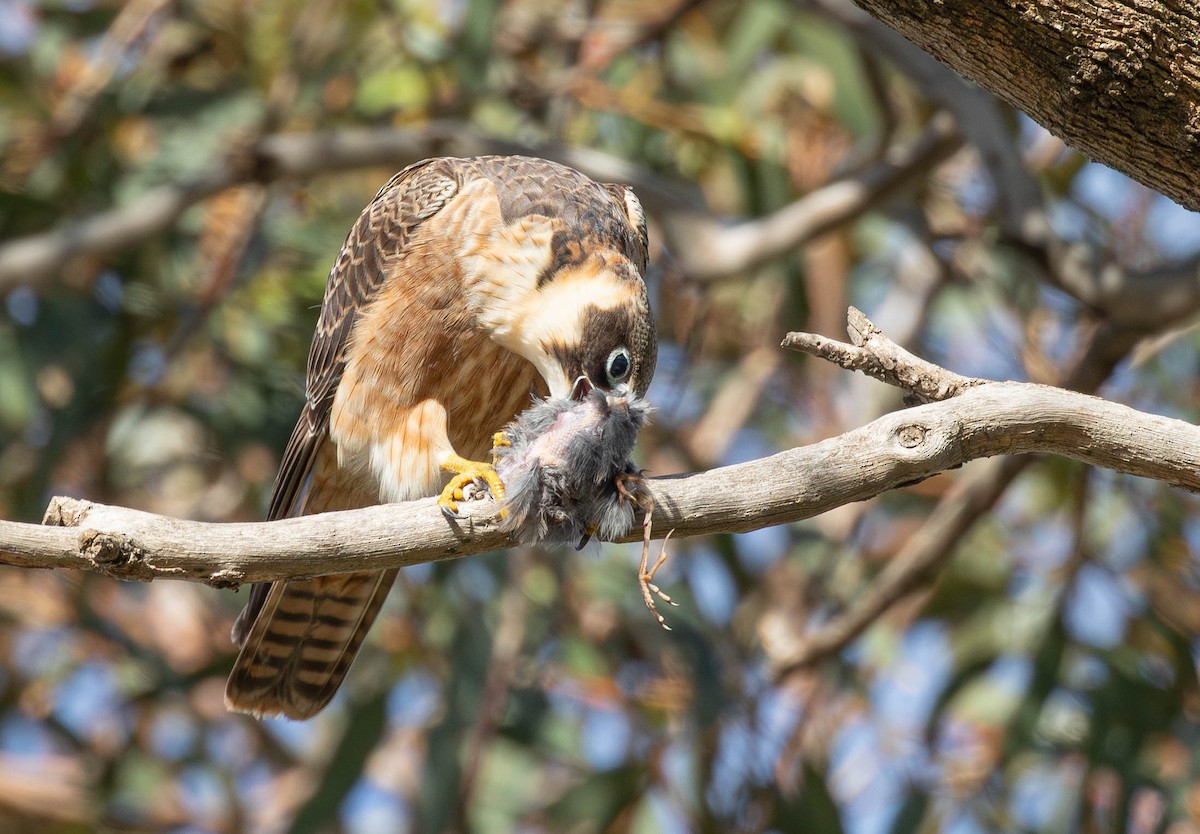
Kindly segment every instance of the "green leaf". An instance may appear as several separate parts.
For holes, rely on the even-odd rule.
[[[424,73],[412,64],[373,73],[364,79],[357,89],[356,106],[367,115],[377,115],[395,110],[406,111],[423,109],[428,103],[430,95],[430,86]]]

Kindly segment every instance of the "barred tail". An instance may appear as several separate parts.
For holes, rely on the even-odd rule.
[[[240,619],[234,635],[247,631],[226,687],[226,703],[229,708],[261,717],[281,715],[294,719],[306,719],[318,713],[336,693],[397,575],[395,569],[378,573],[342,575],[272,583],[251,626]],[[253,616],[254,599],[246,613]]]

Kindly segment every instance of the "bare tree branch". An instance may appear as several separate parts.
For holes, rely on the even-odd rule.
[[[1159,331],[1193,315],[1200,304],[1200,257],[1192,257],[1177,263],[1157,265],[1144,270],[1128,269],[1106,257],[1092,246],[1081,243],[1067,244],[1048,238],[1041,246],[1041,256],[1046,261],[1046,277],[1055,285],[1115,324],[1150,332]]]
[[[852,344],[842,343],[817,334],[793,332],[784,337],[783,347],[801,351],[834,363],[848,370],[857,371],[889,384],[903,389],[923,402],[941,401],[960,394],[967,388],[985,384],[988,380],[966,377],[949,371],[915,356],[888,338],[858,308],[850,307],[848,315],[848,332]]]
[[[673,253],[682,260],[689,276],[696,280],[709,281],[739,274],[787,254],[798,246],[861,214],[948,157],[962,146],[962,139],[951,118],[943,114],[934,117],[923,134],[911,144],[892,149],[878,162],[855,174],[833,181],[765,217],[733,224],[722,224],[710,217],[661,217],[670,238],[677,242]]]
[[[795,638],[777,646],[773,656],[778,667],[777,676],[782,678],[835,654],[863,633],[887,611],[931,583],[937,570],[954,555],[960,542],[979,519],[991,509],[1017,477],[1034,461],[1030,456],[994,458],[970,469],[937,503],[918,530],[911,535],[868,589],[849,606],[812,631],[799,626]],[[1061,383],[1072,390],[1094,391],[1138,341],[1137,333],[1106,323],[1092,328],[1085,338],[1085,348],[1062,374]],[[866,321],[882,354],[891,354],[884,337]],[[850,318],[863,317],[851,308]],[[850,324],[852,338],[857,326]]]
[[[789,343],[816,345],[822,355],[845,366],[868,367],[874,362],[881,376],[908,387],[920,396],[958,396],[890,414],[837,437],[754,461],[695,474],[651,479],[649,484],[657,504],[653,523],[658,536],[672,529],[680,536],[745,531],[796,521],[913,482],[980,457],[1037,452],[1058,454],[1124,473],[1156,479],[1190,491],[1200,491],[1200,428],[1185,422],[1149,414],[1094,397],[1039,384],[971,381],[927,363],[914,364],[910,355],[893,345],[855,310],[852,327],[863,344],[826,351],[827,340],[790,334]],[[491,517],[495,506],[485,500],[470,506],[462,523],[448,524],[433,499],[272,522],[217,524],[188,521],[60,497],[51,503],[43,526],[0,521],[0,562],[24,567],[89,569],[124,579],[178,578],[220,586],[275,579],[371,570],[458,557],[506,546],[506,538]]]
[[[704,199],[694,187],[671,180],[602,153],[556,144],[529,145],[480,136],[462,122],[431,122],[416,129],[349,130],[268,136],[193,179],[154,188],[122,207],[65,223],[56,229],[0,245],[0,294],[19,284],[43,284],[75,257],[110,253],[134,245],[170,227],[184,211],[226,189],[246,183],[309,178],[321,174],[373,166],[400,167],[432,155],[470,156],[491,153],[538,155],[570,165],[598,179],[633,183],[646,209],[662,224],[674,254],[693,278],[708,281],[740,273],[789,252],[802,243],[863,212],[962,146],[950,119],[935,119],[926,133],[910,146],[899,147],[865,170],[830,183],[766,217],[734,223],[720,222],[704,209]]]

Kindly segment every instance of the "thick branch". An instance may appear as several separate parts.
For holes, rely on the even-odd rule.
[[[1197,145],[1200,133],[1200,10],[1196,5],[1149,0],[1142,4],[1047,0],[1035,4],[973,0],[857,0],[858,4],[964,76],[1020,108],[1045,127],[1091,157],[1113,167],[1191,209],[1200,209],[1200,179],[1196,175]]]
[[[686,476],[657,478],[649,482],[658,506],[654,519],[655,534],[695,535],[719,532],[741,532],[804,519],[853,501],[860,501],[980,457],[1035,452],[1055,453],[1121,472],[1152,478],[1190,491],[1200,491],[1200,428],[1180,421],[1143,413],[1101,399],[1046,386],[998,382],[963,387],[957,397],[890,414],[841,436],[755,461]],[[267,523],[216,524],[186,521],[68,499],[55,499],[46,515],[48,527],[0,521],[0,562],[26,567],[88,569],[127,579],[181,578],[220,586],[272,579],[369,570],[458,557],[506,546],[503,534],[486,518],[495,508],[483,501],[471,508],[461,527],[448,525],[432,499]],[[912,378],[910,371],[900,370],[896,380]],[[904,363],[902,354],[887,360]]]

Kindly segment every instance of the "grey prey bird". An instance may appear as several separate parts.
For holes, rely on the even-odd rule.
[[[505,526],[517,542],[567,543],[581,547],[593,534],[608,540],[624,534],[632,527],[635,507],[627,483],[636,484],[639,477],[629,458],[650,409],[646,400],[619,389],[609,394],[595,389],[578,401],[566,398],[550,398],[533,403],[500,433],[494,450],[496,470],[504,484]]]
[[[610,393],[595,389],[577,398],[551,398],[537,401],[497,435],[493,452],[496,471],[506,487],[502,504],[503,526],[518,543],[572,544],[580,550],[593,535],[607,541],[625,535],[633,524],[636,508],[643,510],[643,550],[639,578],[644,600],[659,623],[667,628],[653,601],[653,596],[674,604],[651,580],[665,558],[665,549],[653,568],[647,569],[651,515],[654,504],[641,475],[629,458],[651,408],[646,400],[629,391],[627,386],[619,386]]]

